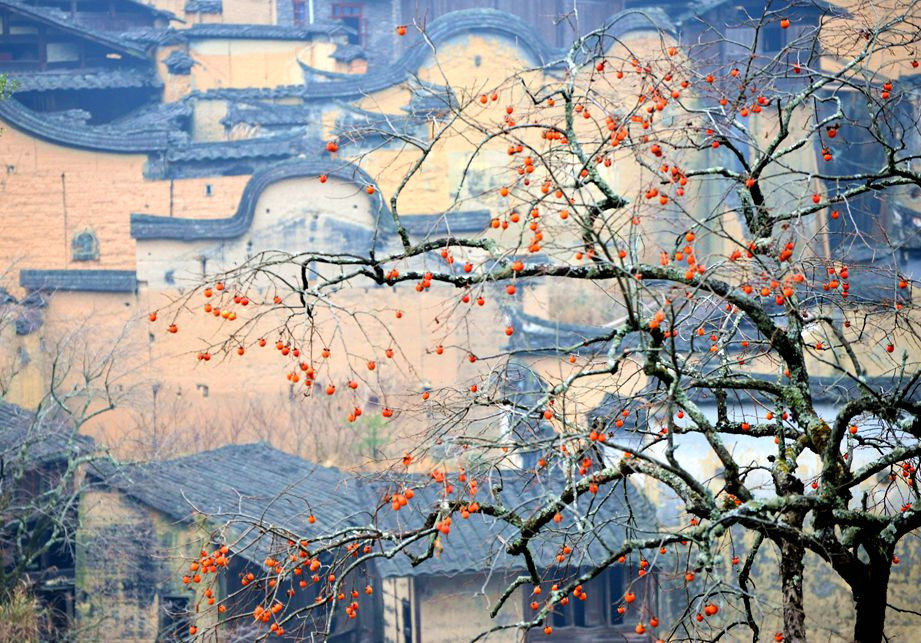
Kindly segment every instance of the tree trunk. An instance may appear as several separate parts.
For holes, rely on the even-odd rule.
[[[854,634],[854,643],[880,643],[883,639],[883,632],[886,613],[888,584],[891,569],[890,565],[885,562],[869,566],[866,582],[852,588],[853,596],[855,601],[856,619]]]
[[[803,600],[804,547],[800,543],[784,540],[781,544],[781,552],[780,569],[783,597],[784,641],[788,643],[806,643],[805,614]]]

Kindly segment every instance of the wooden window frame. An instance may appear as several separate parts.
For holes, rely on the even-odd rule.
[[[330,15],[331,19],[336,20],[344,18],[357,18],[358,22],[358,45],[364,47],[367,41],[367,20],[364,14],[365,6],[365,2],[335,2],[330,5]],[[358,14],[337,15],[337,11],[343,9],[358,9]]]

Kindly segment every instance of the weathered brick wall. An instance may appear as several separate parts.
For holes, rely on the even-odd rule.
[[[304,42],[288,41],[209,39],[194,41],[190,47],[190,55],[201,64],[192,68],[193,88],[202,91],[215,88],[229,88],[270,87],[303,83],[303,75],[296,59],[298,54],[306,46]]]
[[[443,643],[459,643],[469,641],[497,624],[507,624],[521,620],[523,604],[519,591],[508,601],[506,609],[494,620],[489,618],[489,610],[511,579],[498,575],[492,578],[484,585],[484,576],[479,574],[448,577],[419,577],[414,580],[418,605],[420,636],[421,641],[437,640]],[[509,642],[518,640],[516,629],[509,629],[490,635],[489,640]]]
[[[3,222],[3,233],[0,237],[0,262],[5,266],[15,262],[19,268],[61,269],[66,268],[135,269],[136,244],[130,235],[130,214],[137,212],[206,218],[228,216],[235,211],[247,177],[211,177],[202,179],[146,180],[144,174],[145,156],[121,155],[69,148],[35,139],[7,125],[0,136],[0,216]],[[92,262],[71,261],[71,244],[73,235],[87,227],[93,230],[99,242],[100,260]],[[206,188],[209,183],[212,187],[210,197]]]
[[[163,598],[169,596],[188,596],[192,608],[202,598],[206,583],[183,585],[182,579],[190,558],[197,555],[204,535],[191,524],[179,523],[118,492],[99,490],[85,492],[81,498],[78,528],[76,534],[76,558],[75,565],[77,630],[81,641],[119,641],[145,643],[157,640],[163,611]],[[208,627],[215,615],[210,613],[197,623],[201,628]]]
[[[80,524],[76,539],[76,584],[77,590],[75,610],[79,631],[84,632],[83,640],[151,641],[156,639],[158,627],[158,587],[167,582],[168,574],[162,563],[163,551],[154,543],[155,531],[153,518],[147,510],[114,493],[91,492],[84,494],[80,511]]]
[[[370,208],[362,186],[307,178],[282,182],[267,189],[258,202],[253,225],[240,238],[223,242],[142,241],[129,237],[130,213],[139,212],[202,218],[228,217],[235,212],[249,175],[169,180],[145,179],[146,157],[72,149],[38,140],[7,126],[0,138],[0,211],[4,234],[0,236],[0,266],[25,257],[19,268],[98,268],[137,269],[141,285],[139,295],[55,294],[45,315],[48,327],[31,337],[13,339],[11,346],[23,345],[37,362],[46,359],[38,341],[52,338],[52,328],[90,319],[101,341],[123,342],[130,369],[122,381],[126,389],[139,388],[137,418],[123,413],[92,428],[121,446],[127,432],[147,435],[153,389],[161,390],[159,404],[169,397],[174,413],[162,414],[175,432],[186,434],[206,423],[218,427],[193,443],[204,448],[232,440],[268,439],[281,448],[299,449],[304,440],[286,423],[274,423],[274,433],[234,424],[240,408],[252,398],[268,407],[281,398],[299,399],[304,383],[292,388],[284,378],[297,365],[270,350],[256,351],[251,344],[262,335],[274,342],[279,330],[267,323],[235,341],[246,344],[246,358],[237,358],[232,348],[228,361],[195,362],[195,354],[227,339],[229,324],[211,316],[190,314],[180,317],[181,332],[175,336],[166,334],[167,318],[152,326],[142,320],[202,274],[202,259],[208,273],[227,268],[261,250],[316,251],[364,251],[369,244]],[[496,352],[504,338],[502,313],[494,303],[511,301],[498,291],[486,289],[487,307],[471,307],[471,326],[452,335],[432,319],[431,300],[458,292],[435,285],[432,295],[418,295],[413,287],[386,289],[364,284],[341,295],[342,301],[365,303],[374,298],[380,322],[365,321],[367,336],[349,321],[338,336],[330,319],[319,336],[297,338],[306,343],[330,342],[336,355],[352,354],[351,360],[338,360],[320,376],[323,384],[365,373],[364,360],[377,358],[381,365],[368,385],[386,385],[386,403],[399,404],[423,385],[456,385],[482,367],[465,363],[466,349],[485,355]],[[483,83],[500,82],[511,70],[528,67],[534,62],[514,39],[475,33],[439,46],[439,67],[430,59],[419,73],[424,80],[472,91]],[[409,183],[399,203],[402,214],[434,213],[450,206],[469,152],[462,136],[450,135],[433,153],[422,172]],[[593,286],[568,286],[566,291],[533,288],[524,304],[527,313],[572,322],[608,323],[613,312],[598,306]],[[496,201],[493,190],[510,180],[504,146],[498,145],[473,163],[459,208],[495,207],[504,216],[509,204]],[[404,151],[380,148],[361,160],[386,195],[391,194],[414,156]],[[223,101],[197,101],[194,132],[202,140],[226,140],[221,118],[227,109]],[[360,101],[363,108],[401,115],[410,95],[406,88],[390,88]],[[69,250],[74,232],[90,227],[99,238],[99,261],[73,262]],[[233,83],[282,82],[278,76],[265,81],[265,63],[256,56],[240,68],[234,55]],[[497,102],[470,111],[490,123],[500,119],[505,106],[527,103],[518,90],[506,90]],[[649,178],[626,160],[605,171],[615,187],[627,188]],[[42,368],[36,363],[14,387],[25,403],[43,392]],[[564,225],[549,211],[543,224],[557,243],[578,246],[578,227]],[[641,226],[667,243],[674,243],[674,230],[667,217],[644,216]],[[208,84],[227,81],[216,62],[196,70]],[[330,106],[314,125],[329,133],[342,109]],[[388,344],[402,347],[405,361],[384,362],[380,355]],[[655,37],[631,35],[630,46],[641,50],[661,45]],[[495,237],[512,246],[517,236],[512,229]],[[120,340],[123,328],[130,319],[141,320]],[[364,404],[365,386],[348,401]],[[336,417],[335,429],[344,428],[347,410]],[[439,342],[450,348],[437,357],[431,349]],[[419,367],[410,379],[400,364]],[[392,316],[398,307],[405,313],[398,324]],[[284,55],[290,64],[297,51],[289,48]],[[727,216],[727,226],[738,226],[737,220]],[[198,311],[205,300],[191,302]],[[354,153],[344,144],[342,155]]]

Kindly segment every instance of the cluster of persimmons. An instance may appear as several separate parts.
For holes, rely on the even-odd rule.
[[[379,265],[385,283],[393,285],[412,279],[418,296],[431,294],[433,282],[449,283],[460,290],[459,302],[484,307],[488,294],[480,287],[491,280],[501,282],[503,297],[521,297],[520,279],[529,277],[528,258],[544,251],[571,265],[614,263],[641,281],[650,270],[662,270],[672,282],[688,286],[710,274],[712,257],[699,249],[699,229],[677,230],[679,244],[659,251],[658,265],[647,267],[626,243],[607,249],[587,242],[567,243],[566,238],[578,238],[599,195],[594,189],[602,172],[628,153],[653,174],[638,190],[638,205],[625,222],[625,238],[639,233],[644,214],[660,212],[687,197],[695,175],[678,149],[674,127],[658,125],[692,91],[712,94],[729,119],[760,114],[776,101],[770,86],[756,87],[739,68],[731,67],[722,78],[713,73],[695,77],[687,71],[678,47],[666,47],[663,62],[645,63],[634,57],[622,62],[602,57],[591,63],[594,86],[634,77],[640,91],[624,116],[599,106],[597,90],[589,89],[581,98],[554,91],[534,101],[534,111],[523,112],[498,90],[475,95],[466,109],[502,109],[494,124],[505,136],[508,166],[494,187],[495,213],[488,225],[493,234],[517,233],[520,255],[497,262],[449,240],[428,255],[439,268],[417,273],[403,265]],[[287,600],[303,589],[317,586],[316,604],[343,604],[349,618],[356,618],[361,594],[373,594],[371,585],[345,592],[331,564],[311,553],[306,540],[289,540],[286,552],[266,559],[263,574],[246,573],[241,584],[261,588],[269,598],[251,614],[274,633],[283,636]],[[742,240],[726,255],[721,275],[734,274],[734,293],[760,300],[764,306],[793,307],[800,289],[812,288],[847,300],[850,290],[850,268],[843,263],[829,264],[820,278],[808,277],[796,260],[797,242],[791,238],[776,248],[777,272],[771,274],[757,260],[755,243]],[[345,376],[337,380],[330,365],[337,357],[329,347],[305,348],[288,336],[259,337],[230,349],[243,358],[252,347],[274,351],[285,364],[285,379],[332,396],[351,392],[357,402],[345,418],[352,423],[364,412],[359,396],[363,378],[355,370],[375,371],[380,361],[396,359],[393,346],[366,357],[358,369],[345,357]],[[430,527],[438,538],[450,535],[454,512],[464,520],[481,511],[475,479],[441,468],[433,470],[427,481],[404,485],[381,499],[394,513],[408,507],[426,484],[439,490],[438,506],[451,506],[450,512],[438,512]],[[201,288],[201,313],[233,323],[254,309],[284,305],[284,296],[263,297],[221,281]],[[585,454],[609,438],[604,431],[594,429],[561,442],[558,452],[544,454],[537,462],[538,469],[547,467],[550,457],[574,457],[581,476],[589,476],[597,462]],[[730,144],[726,134],[713,124],[697,123],[678,132],[703,152]],[[228,548],[223,546],[192,563],[183,581],[194,585],[227,567]],[[687,330],[701,353],[717,353],[723,344],[723,331],[699,324]],[[649,329],[676,338],[679,330],[668,300],[645,321]],[[843,125],[833,124],[821,130],[821,158],[830,163],[835,157],[834,146]],[[841,217],[830,196],[817,192],[806,198],[806,205],[834,220]],[[660,621],[642,609],[634,626],[638,635],[657,630]],[[557,421],[553,399],[530,412],[536,421]],[[746,364],[746,349],[758,354],[761,342],[744,338],[731,340],[739,343],[738,365]],[[517,138],[518,126],[535,123],[541,140],[531,143]],[[347,557],[372,553],[374,542],[343,544]],[[742,190],[761,191],[760,177],[740,175],[734,178]],[[693,616],[699,623],[717,615],[721,607],[708,601]],[[603,132],[603,138],[592,141],[592,154],[579,152],[590,145],[574,140],[583,132]],[[637,597],[629,588],[618,601],[617,612],[627,614]],[[545,606],[541,586],[535,586],[530,606],[535,612]],[[571,600],[555,582],[549,594],[563,607]],[[565,565],[576,544],[561,546],[556,562]],[[461,363],[476,364],[478,357],[472,349],[462,349]],[[765,420],[788,420],[786,412],[774,409],[765,413]],[[497,332],[509,337],[520,330],[504,320]],[[652,572],[650,561],[640,555],[637,576]],[[340,139],[326,142],[325,151],[332,156],[340,153]],[[381,404],[378,410],[384,419],[394,418],[396,408]],[[195,359],[206,363],[213,358],[209,348],[198,351]],[[581,584],[572,591],[572,598],[585,601],[587,594]],[[465,386],[472,397],[484,394],[478,382]],[[885,83],[880,98],[890,100],[894,90],[891,82]],[[208,605],[215,605],[215,593],[209,588],[202,593]],[[904,479],[913,478],[915,469],[906,463],[902,472]],[[798,63],[789,63],[794,76],[808,71]],[[370,196],[379,191],[375,184],[359,186]],[[616,426],[622,426],[631,411],[624,408]],[[440,343],[429,350],[440,357],[446,350]],[[575,365],[576,354],[563,354],[561,359]],[[725,303],[727,317],[737,312],[733,304]],[[166,329],[171,334],[179,332],[175,319]],[[395,311],[395,323],[404,318],[404,309]],[[909,282],[901,277],[897,288],[908,289]],[[690,584],[696,576],[689,570],[683,578]],[[598,494],[599,485],[592,481],[588,491]],[[815,342],[815,352],[829,348],[821,342]],[[791,21],[782,17],[780,27],[787,30]],[[894,342],[886,341],[884,351],[893,352]],[[398,26],[397,36],[406,35],[407,26]],[[408,468],[413,458],[407,453],[402,462]],[[420,393],[426,403],[432,394],[426,389]],[[678,295],[693,299],[692,288]],[[895,301],[892,312],[899,313],[902,304]],[[554,523],[563,522],[562,512],[555,514]],[[321,174],[319,182],[326,185],[330,176]],[[751,424],[742,421],[742,431],[751,430]],[[157,322],[158,314],[152,311],[149,322]],[[742,504],[729,493],[727,502]],[[677,553],[662,547],[659,554]]]

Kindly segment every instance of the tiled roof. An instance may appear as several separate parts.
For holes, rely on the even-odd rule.
[[[175,50],[164,60],[164,63],[171,74],[180,75],[185,75],[189,74],[193,66],[197,63],[190,55],[183,51]]]
[[[401,215],[400,219],[403,225],[410,234],[421,236],[438,236],[455,233],[466,233],[481,232],[488,227],[491,219],[491,213],[487,210],[473,210],[469,211],[452,211],[447,213],[431,214],[421,214]]]
[[[284,129],[301,128],[317,121],[322,115],[322,109],[316,104],[284,104],[258,100],[243,99],[228,102],[227,113],[220,121],[225,127],[231,128],[239,124],[255,125],[265,128]],[[419,121],[402,114],[387,114],[359,109],[347,102],[339,102],[342,112],[336,123],[335,132],[353,137],[360,136],[373,129],[388,132],[405,133]]]
[[[34,7],[17,0],[0,0],[0,5],[84,35],[146,59],[146,51],[153,45],[205,38],[308,39],[315,34],[345,33],[348,29],[339,21],[320,21],[304,27],[287,27],[272,25],[196,24],[186,29],[158,28],[137,29],[121,34],[98,32],[72,22],[67,13]],[[13,98],[0,102],[0,117],[13,126],[43,139],[75,147],[120,152],[161,152],[187,143],[187,135],[181,130],[128,130],[118,125],[94,126],[71,119],[52,118],[29,109]],[[431,52],[428,46],[416,35],[417,40],[394,64],[359,75],[339,75],[335,80],[319,81],[311,78],[304,84],[261,89],[219,89],[193,93],[192,97],[224,99],[231,101],[253,101],[297,97],[305,101],[353,98],[405,82],[425,61]],[[467,33],[493,33],[513,39],[539,63],[548,63],[558,59],[562,53],[544,43],[533,29],[520,19],[504,12],[485,9],[476,9],[450,13],[432,22],[426,33],[436,43]],[[140,83],[153,84],[152,76],[145,77],[143,73],[122,71],[105,74],[34,74],[34,78],[23,76],[23,85],[33,89],[71,87],[136,86]],[[259,151],[260,144],[240,141],[170,151],[175,159],[242,158],[253,155],[271,158],[266,150]],[[453,102],[450,93],[426,91],[416,90],[410,109],[415,112],[445,109]],[[649,19],[634,12],[620,13],[612,19],[612,24],[631,29],[642,28],[642,21]],[[173,57],[180,72],[190,61]],[[644,14],[656,15],[653,9]]]
[[[19,0],[0,0],[0,6],[10,11],[31,19],[50,25],[58,29],[96,42],[136,57],[146,59],[147,55],[146,48],[140,46],[136,43],[111,32],[103,31],[72,20],[69,13],[51,8],[35,6]]]
[[[267,542],[248,548],[258,538],[248,524],[257,520],[309,539],[345,527],[365,526],[376,522],[379,527],[390,530],[419,527],[424,517],[440,503],[440,495],[432,485],[420,486],[410,506],[397,513],[387,510],[376,512],[390,488],[381,480],[369,481],[334,468],[325,467],[279,451],[263,443],[231,446],[168,461],[114,468],[98,467],[96,475],[113,487],[176,520],[194,520],[197,509],[212,516],[215,523],[229,522],[229,542],[242,537],[236,548],[255,561],[264,555]],[[383,577],[480,572],[490,569],[523,570],[523,562],[504,553],[503,543],[516,535],[515,529],[486,516],[474,515],[467,521],[456,519],[451,534],[441,537],[443,552],[415,567],[402,553],[389,560],[377,559],[378,569]],[[626,538],[622,524],[627,518],[627,501],[640,528],[650,528],[655,524],[654,509],[630,483],[623,492],[595,495],[591,512],[587,511],[589,499],[578,501],[584,518],[597,524],[585,536],[573,538],[572,522],[565,521],[534,550],[539,565],[551,565],[564,539],[580,551],[581,564],[595,563],[607,556],[605,546],[615,546]],[[560,471],[549,470],[547,480],[525,473],[505,471],[484,478],[480,503],[490,502],[493,488],[502,483],[501,500],[526,517],[543,506],[549,495],[561,491]],[[427,542],[411,549],[417,555]],[[310,515],[317,517],[313,525],[307,520]]]
[[[27,269],[20,271],[20,286],[29,290],[54,291],[78,291],[132,293],[137,291],[136,272],[124,270],[47,270]]]
[[[277,158],[290,157],[303,152],[312,143],[301,133],[294,135],[246,139],[221,142],[191,143],[179,146],[170,147],[165,154],[166,159],[171,162],[182,162],[227,159],[260,158]],[[319,147],[319,143],[312,142],[314,148]]]
[[[121,33],[119,37],[126,41],[134,43],[145,48],[156,45],[176,44],[177,41],[175,36],[176,30],[171,27],[134,27]]]
[[[331,57],[335,60],[348,63],[358,59],[368,59],[368,54],[361,46],[354,44],[338,44]]]
[[[12,96],[0,101],[0,117],[10,125],[37,137],[57,143],[69,145],[74,147],[128,153],[135,153],[166,149],[171,142],[184,140],[185,134],[180,132],[158,131],[136,132],[112,126],[96,126],[73,122],[58,118],[49,118],[49,115],[29,109]]]
[[[810,375],[809,382],[813,403],[824,404],[839,406],[857,398],[866,393],[866,388],[851,377],[842,375]],[[881,376],[865,376],[862,383],[883,396],[894,394],[899,387],[907,384],[897,377]],[[727,390],[731,405],[734,398],[737,404],[748,405],[755,403],[771,405],[776,401],[764,392],[747,390],[743,391]],[[626,402],[616,394],[607,394],[601,405],[589,413],[589,417],[608,417],[611,411],[616,412],[624,408]],[[711,388],[695,387],[685,391],[690,399],[700,405],[716,404]],[[760,381],[778,383],[778,378],[773,375],[762,373],[745,373],[746,377]],[[921,384],[916,382],[909,390],[907,398],[916,401],[921,397]],[[661,397],[663,392],[659,391],[656,397]]]
[[[222,0],[187,0],[184,9],[186,13],[195,13],[218,14],[222,13],[223,9],[223,5]]]
[[[45,413],[40,417],[34,412],[0,399],[0,461],[19,460],[24,452],[28,461],[37,463],[59,460],[90,452],[94,448],[95,444],[91,437],[78,434],[64,414]]]
[[[317,177],[321,174],[326,174],[330,177],[354,183],[358,186],[374,185],[373,180],[359,167],[342,162],[331,160],[299,159],[280,163],[255,173],[245,187],[236,213],[230,217],[222,219],[184,218],[144,214],[131,214],[131,236],[136,239],[175,239],[187,241],[203,239],[213,240],[238,238],[247,232],[253,219],[256,204],[261,193],[271,184],[284,179],[302,177]],[[390,211],[377,190],[372,198],[381,224],[386,226],[390,220]]]
[[[359,189],[376,182],[360,167],[339,160],[299,158],[281,162],[255,173],[245,187],[236,213],[230,217],[221,219],[185,218],[136,213],[131,215],[131,236],[136,239],[175,239],[184,241],[229,239],[238,238],[249,230],[259,196],[272,183],[290,178],[326,176],[355,184]],[[173,161],[199,160],[209,158],[227,158],[232,154],[254,156],[258,151],[267,156],[277,155],[280,148],[285,156],[292,154],[302,137],[279,137],[222,144],[208,143],[189,146],[181,156],[170,150],[169,159]],[[463,211],[434,214],[403,214],[401,220],[411,234],[436,235],[448,232],[477,232],[486,228],[489,221],[489,211]],[[377,190],[372,197],[380,228],[389,231],[393,229],[389,208]],[[312,142],[307,147],[314,148],[319,147],[319,143]],[[282,141],[288,141],[292,148],[285,148]],[[247,144],[253,148],[247,152]]]
[[[425,121],[424,116],[415,114],[390,114],[360,109],[344,101],[336,101],[342,106],[342,111],[335,124],[333,131],[335,135],[340,136],[351,142],[369,138],[378,137],[385,139],[397,136],[413,135],[416,131],[416,127]]]
[[[0,118],[15,127],[41,138],[82,148],[131,153],[140,153],[164,150],[171,146],[180,145],[187,141],[188,135],[181,129],[182,121],[191,115],[191,104],[186,101],[156,104],[148,108],[139,110],[111,123],[103,125],[86,125],[89,114],[82,110],[70,110],[66,112],[42,113],[30,109],[13,97],[0,101]]]
[[[627,539],[624,525],[631,514],[641,532],[654,530],[656,523],[654,507],[631,483],[612,493],[601,492],[592,498],[580,497],[574,512],[569,506],[564,513],[564,521],[532,540],[532,552],[539,569],[556,565],[556,556],[565,543],[579,553],[569,562],[576,567],[599,564]],[[518,529],[502,521],[483,514],[472,514],[467,521],[455,516],[450,534],[439,538],[443,549],[440,555],[413,566],[409,556],[399,555],[391,559],[378,559],[377,564],[383,577],[442,575],[491,571],[524,571],[524,559],[506,554],[506,545],[519,535]],[[496,470],[477,477],[481,485],[477,499],[480,505],[499,501],[526,519],[544,508],[547,502],[562,491],[564,473],[552,466],[535,475],[531,472],[516,470]],[[385,510],[378,515],[382,526],[394,530],[419,526],[424,516],[439,504],[442,494],[430,485],[418,489],[410,505],[397,512]],[[415,555],[423,554],[429,542],[420,542],[409,547],[407,551]],[[571,516],[577,512],[586,523],[576,527]]]
[[[426,36],[437,45],[457,36],[469,33],[492,34],[512,39],[517,45],[530,54],[535,64],[547,65],[563,59],[566,52],[547,44],[531,26],[516,16],[494,9],[470,9],[448,13],[433,21],[426,29]],[[411,77],[411,73],[420,68],[431,54],[430,46],[417,34],[413,34],[410,46],[398,60],[385,66],[372,65],[366,74],[355,75],[328,82],[316,82],[312,77],[315,71],[304,65],[306,88],[298,94],[310,99],[357,96],[400,84]],[[659,29],[674,34],[675,28],[659,8],[619,12],[607,21],[606,38],[620,38],[632,31]]]
[[[303,105],[291,105],[257,101],[236,101],[228,103],[227,114],[220,122],[227,127],[232,127],[238,124],[262,125],[267,126],[305,126],[310,120],[318,117],[317,110]]]
[[[589,352],[603,351],[607,343],[595,342],[585,349],[581,344],[610,333],[611,329],[601,327],[557,322],[525,313],[515,308],[508,311],[511,321],[517,332],[509,340],[508,349],[516,352],[529,353],[559,353],[561,349],[574,348],[575,352],[580,352],[580,348]]]
[[[220,523],[234,516],[244,516],[290,530],[309,538],[343,527],[370,524],[373,503],[357,479],[335,468],[325,467],[279,451],[264,443],[225,446],[214,450],[172,460],[111,468],[98,468],[96,475],[128,495],[176,520],[189,520],[197,516],[195,508],[213,515]],[[231,526],[234,535],[244,540],[237,547],[256,561],[264,555],[262,547],[245,548],[257,537],[239,521]],[[307,522],[310,515],[318,517],[315,525]]]
[[[305,84],[317,82],[347,81],[363,77],[364,73],[360,74],[351,72],[339,72],[313,67],[305,63],[301,60],[297,60],[301,68]]]
[[[304,98],[307,94],[307,87],[301,83],[297,85],[282,85],[266,88],[217,88],[204,91],[194,91],[189,95],[194,98],[214,99],[236,101],[271,100],[285,98]]]
[[[674,17],[675,22],[684,23],[718,10],[726,10],[731,0],[701,0],[703,1],[689,3],[685,6],[685,10]],[[799,3],[795,5],[796,13],[813,12],[838,16],[842,17],[850,15],[848,11],[842,7],[822,0],[811,0],[807,3]],[[762,5],[758,4],[755,11],[760,13]]]
[[[490,9],[471,9],[452,12],[433,21],[426,30],[426,34],[436,45],[457,36],[469,33],[484,33],[495,34],[512,39],[530,54],[536,64],[546,64],[561,57],[561,52],[547,45],[530,25],[514,15]],[[387,88],[404,82],[425,63],[432,50],[417,33],[408,50],[394,63],[383,66],[372,66],[367,73],[329,81],[316,81],[312,78],[314,70],[304,65],[306,85],[301,87],[296,94],[310,100],[353,97]]]
[[[555,47],[547,44],[537,31],[528,23],[515,15],[494,9],[479,8],[452,12],[446,14],[431,22],[426,29],[426,36],[436,44],[457,36],[469,33],[499,35],[510,39],[530,53],[538,64],[547,64],[558,58],[561,52]],[[419,33],[413,29],[408,37],[412,39],[411,45],[417,50],[411,60],[430,55],[431,51]]]
[[[668,34],[675,34],[677,30],[671,18],[662,8],[650,6],[627,9],[612,16],[604,23],[604,33],[606,39],[619,39],[630,33],[653,30]],[[606,41],[605,44],[608,48],[612,43]]]
[[[152,69],[128,68],[113,69],[91,69],[48,71],[41,71],[22,73],[12,72],[7,75],[17,82],[13,92],[88,89],[132,88],[143,87],[157,87],[163,85]]]
[[[446,112],[458,106],[458,102],[452,88],[432,83],[425,83],[413,78],[409,83],[411,90],[411,96],[409,104],[402,109],[413,114],[427,115],[433,112]]]
[[[197,23],[185,29],[174,30],[175,37],[189,40],[198,39],[248,39],[271,40],[310,40],[317,35],[347,35],[355,32],[340,21],[330,20],[318,20],[311,24],[300,26],[292,26],[261,24],[205,23]]]
[[[107,127],[123,132],[132,133],[158,131],[168,131],[172,133],[174,144],[185,140],[185,133],[181,131],[193,114],[193,107],[190,101],[177,101],[167,103],[158,103],[131,113],[111,123]]]
[[[507,311],[514,327],[523,332],[516,332],[509,340],[507,349],[518,352],[539,354],[543,353],[558,354],[563,349],[573,348],[572,352],[597,354],[606,352],[609,344],[608,340],[600,341],[614,330],[615,326],[594,326],[564,323],[525,313],[513,308]],[[682,319],[682,326],[691,329],[702,327],[709,331],[714,322],[718,324],[723,320],[723,310],[717,305],[701,305],[693,310],[688,316]],[[687,351],[691,349],[691,333],[681,333],[672,340],[677,351]],[[738,323],[738,329],[749,339],[758,337],[757,330],[746,316]],[[642,339],[639,333],[629,333],[622,342],[622,349],[638,348]],[[663,283],[667,288],[669,283],[646,280],[645,284],[652,289]],[[741,348],[736,341],[725,348],[731,352],[737,352]]]
[[[172,45],[195,40],[226,39],[292,40],[297,41],[310,40],[319,35],[334,36],[339,35],[344,36],[355,32],[340,21],[332,20],[318,20],[311,24],[297,27],[292,26],[265,24],[219,23],[195,23],[185,28],[163,27],[145,27],[132,29],[117,35],[122,41],[145,47],[153,45]]]

